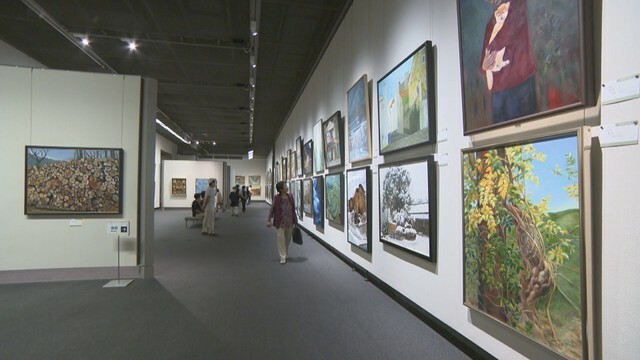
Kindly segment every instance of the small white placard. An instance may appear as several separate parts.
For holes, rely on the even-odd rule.
[[[437,141],[440,142],[446,141],[448,138],[448,132],[447,128],[445,128],[440,130],[439,130],[437,134]]]
[[[436,155],[435,159],[438,163],[439,166],[444,166],[448,165],[448,153],[440,153]]]
[[[70,226],[73,227],[79,227],[83,225],[83,219],[71,219],[69,223]]]
[[[638,121],[634,122],[601,125],[599,137],[601,146],[604,147],[608,147],[630,145],[638,144]]]
[[[129,221],[121,221],[117,222],[108,222],[107,225],[107,232],[108,234],[119,235],[129,235],[130,231],[130,226]]]
[[[640,97],[640,79],[639,75],[634,75],[632,76],[605,83],[602,86],[602,104],[605,105],[616,103],[631,99]]]

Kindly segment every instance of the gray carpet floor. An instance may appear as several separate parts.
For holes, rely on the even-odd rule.
[[[467,359],[467,356],[312,239],[305,234],[303,246],[291,244],[288,264],[279,264],[274,230],[265,227],[268,204],[254,202],[238,217],[232,217],[229,210],[220,214],[216,224],[216,236],[201,235],[198,224],[185,228],[184,217],[189,215],[189,210],[156,210],[155,270],[156,280],[135,280],[128,288],[102,288],[105,280],[62,281],[0,285],[0,359],[417,359]]]

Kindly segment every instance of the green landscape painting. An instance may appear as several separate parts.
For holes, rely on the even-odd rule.
[[[582,259],[583,239],[581,228],[578,140],[576,132],[559,136],[511,145],[469,150],[463,151],[464,185],[464,302],[466,306],[484,313],[567,358],[582,359],[584,346],[583,301],[585,272]]]

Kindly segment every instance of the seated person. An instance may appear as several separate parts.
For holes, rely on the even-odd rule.
[[[204,214],[204,212],[200,198],[200,194],[196,193],[195,195],[194,193],[194,200],[192,203],[192,217],[201,216],[201,214]]]

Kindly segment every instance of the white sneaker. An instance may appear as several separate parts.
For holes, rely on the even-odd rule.
[[[286,259],[280,259],[280,263],[283,264],[287,263],[286,262]]]

